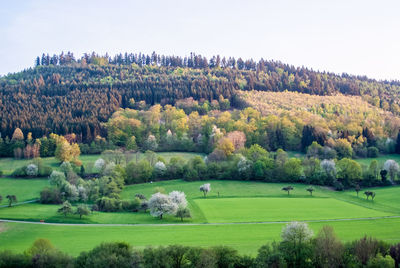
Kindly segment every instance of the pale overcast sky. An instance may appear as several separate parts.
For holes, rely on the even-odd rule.
[[[192,51],[209,57],[216,54],[246,58],[277,60],[297,66],[302,66],[339,73],[346,72],[352,74],[364,75],[378,79],[400,79],[400,0],[394,0],[304,0],[278,1],[262,0],[258,1],[248,0],[237,1],[233,0],[172,1],[164,0],[112,1],[90,0],[38,0],[32,1],[2,0],[0,8],[0,74],[2,75],[33,66],[35,57],[45,52],[50,54],[70,51],[79,57],[82,53],[95,51],[99,53],[141,52],[150,53],[154,51],[161,54],[187,55]]]

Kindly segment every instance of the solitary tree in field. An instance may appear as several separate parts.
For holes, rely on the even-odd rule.
[[[75,213],[76,215],[77,213],[80,217],[81,220],[82,218],[82,216],[87,215],[91,214],[90,213],[90,211],[86,204],[81,204],[80,206],[79,204]]]
[[[2,201],[3,197],[0,195],[0,204]]]
[[[199,189],[199,190],[203,192],[205,198],[206,196],[211,189],[211,187],[209,183],[207,183],[202,185],[201,185]]]
[[[13,206],[12,205],[12,203],[16,203],[17,201],[17,199],[15,195],[7,195],[6,198],[7,198],[9,203],[9,207]]]
[[[68,215],[66,214],[71,214],[72,212],[72,205],[67,201],[66,201],[62,204],[61,208],[58,209],[58,212],[64,215],[65,218]]]
[[[181,219],[182,222],[183,220],[183,218],[190,218],[191,216],[191,214],[189,208],[181,206],[179,206],[177,211],[176,213],[176,217],[182,218]]]
[[[359,185],[357,184],[355,188],[356,194],[357,192],[357,198],[359,195],[359,191],[361,191],[361,189]]]
[[[159,217],[161,220],[163,216],[165,214],[170,214],[175,215],[178,208],[177,204],[173,202],[172,201],[168,195],[163,194],[159,192],[153,194],[150,199],[149,198],[148,205],[150,210],[150,214],[155,217]]]
[[[306,189],[310,194],[312,197],[312,194],[314,190],[314,189],[311,185],[310,187]]]
[[[291,186],[286,186],[288,187],[283,187],[282,190],[287,192],[289,196],[291,190],[295,189]]]

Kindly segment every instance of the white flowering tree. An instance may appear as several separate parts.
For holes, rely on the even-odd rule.
[[[399,172],[399,166],[397,162],[393,160],[389,159],[384,164],[383,169],[387,171],[391,181],[393,182],[394,181],[396,177]]]
[[[187,203],[186,196],[184,192],[177,191],[173,191],[169,193],[169,197],[170,199],[173,203],[177,204],[178,207],[186,208],[187,207]]]
[[[94,164],[94,168],[95,172],[101,173],[105,167],[106,163],[104,159],[100,158],[96,160]]]
[[[49,180],[51,185],[56,185],[54,186],[60,187],[66,180],[65,174],[62,172],[56,171],[52,171],[52,173],[50,175]]]
[[[336,178],[337,171],[336,168],[335,162],[332,160],[324,159],[320,164],[321,168],[325,174],[329,177],[333,179]]]
[[[163,162],[159,161],[154,165],[154,170],[157,177],[162,177],[165,173],[167,169],[165,164]]]
[[[38,175],[38,166],[34,164],[29,164],[26,169],[26,173],[28,176],[35,177]]]
[[[210,183],[206,183],[206,184],[201,185],[199,189],[202,193],[203,192],[205,198],[206,196],[211,190],[211,188]]]
[[[292,243],[295,245],[299,245],[305,242],[306,242],[310,241],[313,235],[313,231],[309,228],[307,223],[301,222],[292,222],[288,224],[282,229],[282,231],[281,236],[283,241],[286,242]]]
[[[175,215],[178,208],[177,204],[171,201],[171,198],[167,195],[158,192],[152,195],[148,202],[148,205],[150,210],[150,214],[154,217],[159,217],[161,220],[164,214]]]
[[[237,168],[240,175],[242,177],[246,179],[250,177],[250,174],[252,165],[251,161],[249,161],[246,157],[242,156],[241,156],[237,164]]]

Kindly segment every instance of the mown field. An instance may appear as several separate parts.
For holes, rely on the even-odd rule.
[[[179,219],[169,216],[161,220],[152,217],[147,213],[105,213],[97,212],[81,220],[75,215],[65,218],[57,213],[58,205],[25,204],[9,208],[0,208],[0,218],[35,221],[43,219],[47,222],[83,223],[83,225],[53,225],[14,223],[2,223],[0,229],[0,249],[9,249],[22,252],[37,238],[48,238],[60,249],[76,256],[81,250],[87,250],[104,241],[126,241],[137,247],[174,244],[198,246],[227,245],[237,249],[242,253],[254,255],[259,247],[267,242],[280,239],[280,232],[286,221],[299,220],[307,220],[315,233],[325,224],[333,225],[339,237],[345,241],[353,240],[367,234],[391,242],[400,241],[398,229],[400,218],[383,218],[387,216],[400,215],[400,187],[391,187],[374,189],[377,195],[374,201],[368,200],[361,194],[358,198],[354,191],[336,192],[317,186],[312,196],[306,191],[307,185],[295,184],[289,196],[280,189],[287,184],[237,181],[208,181],[212,189],[206,199],[197,188],[207,181],[186,182],[178,180],[126,186],[122,194],[122,198],[131,198],[136,192],[150,197],[156,187],[162,187],[167,191],[178,190],[186,192],[193,218],[181,223]],[[22,199],[28,200],[33,195],[28,192],[20,193]],[[122,226],[117,224],[145,224],[136,226]],[[96,225],[84,225],[87,223],[96,223]],[[37,180],[45,184],[46,180]],[[27,181],[26,186],[34,181]]]

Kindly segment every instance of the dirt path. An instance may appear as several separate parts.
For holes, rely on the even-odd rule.
[[[133,226],[196,226],[219,225],[243,225],[266,224],[285,224],[293,221],[273,221],[251,222],[244,222],[222,223],[193,223],[181,224],[175,223],[167,224],[169,223],[163,224],[84,224],[62,223],[51,223],[28,221],[20,221],[14,220],[0,219],[0,223],[4,222],[5,223],[13,223],[34,224],[41,225],[64,226],[76,226],[99,227],[110,227]],[[314,223],[325,222],[331,222],[354,221],[359,221],[374,220],[385,219],[400,218],[400,216],[384,216],[380,217],[372,217],[356,218],[334,219],[312,220],[305,220],[300,222]]]

